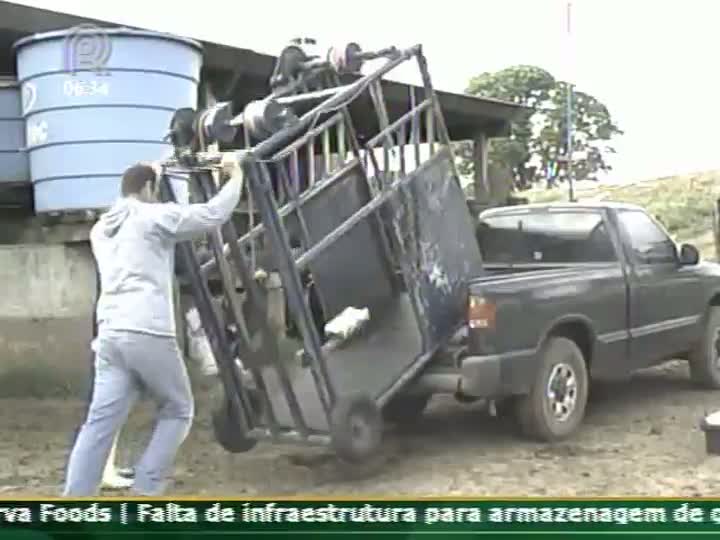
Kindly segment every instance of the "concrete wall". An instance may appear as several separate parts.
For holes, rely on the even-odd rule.
[[[37,395],[76,394],[86,391],[90,362],[89,344],[92,334],[92,314],[95,298],[95,269],[88,242],[61,244],[28,244],[0,245],[0,361],[0,395]]]

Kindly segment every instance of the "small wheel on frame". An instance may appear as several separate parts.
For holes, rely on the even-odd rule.
[[[375,456],[381,445],[383,432],[383,420],[381,410],[371,398],[363,394],[358,394],[350,396],[339,398],[332,411],[331,416],[330,431],[333,447],[338,457],[343,461],[350,463],[359,463],[364,462]]]
[[[249,451],[255,447],[257,440],[249,437],[243,431],[241,427],[240,422],[230,400],[223,394],[217,399],[217,403],[212,412],[212,422],[213,430],[216,440],[225,451],[232,453],[243,453]],[[257,397],[250,394],[250,400],[255,406],[257,401]]]

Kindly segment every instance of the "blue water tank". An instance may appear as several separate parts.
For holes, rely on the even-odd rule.
[[[20,88],[15,79],[5,78],[0,78],[0,184],[23,183],[30,181],[30,175],[28,157],[25,151],[25,130],[22,112],[20,93]]]
[[[36,212],[43,213],[108,208],[118,196],[120,180],[125,169],[136,162],[163,159],[173,150],[165,138],[174,110],[183,107],[196,107],[202,56],[202,46],[195,41],[171,35],[121,28],[99,28],[88,24],[72,29],[29,36],[16,42],[18,79],[21,85],[22,104]],[[187,184],[177,180],[174,185],[181,190],[181,199],[187,199]]]

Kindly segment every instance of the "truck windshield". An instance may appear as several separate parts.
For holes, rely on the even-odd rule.
[[[582,212],[576,211],[558,212],[538,211],[532,212],[502,214],[481,219],[477,231],[478,242],[484,261],[488,263],[522,264],[533,263],[596,263],[617,261],[616,254],[601,214],[597,212]]]

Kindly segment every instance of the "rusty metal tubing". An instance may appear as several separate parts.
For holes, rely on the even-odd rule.
[[[372,73],[365,76],[352,83],[349,88],[335,95],[303,115],[297,123],[259,143],[253,150],[254,154],[259,157],[267,156],[275,152],[290,139],[300,136],[302,132],[312,125],[319,115],[335,107],[340,107],[348,98],[352,98],[357,91],[362,89],[372,81],[381,77],[399,65],[413,57],[422,49],[417,45],[399,53],[398,57],[389,61]]]
[[[311,79],[320,72],[314,73],[305,73],[303,77],[295,80],[284,86],[273,88],[270,97],[277,99],[292,95],[304,85],[308,79]]]
[[[315,161],[314,150],[315,140],[313,136],[308,142],[306,146],[308,165],[308,184],[311,189],[315,184],[315,174],[316,176],[315,167]]]
[[[344,85],[317,90],[305,93],[297,94],[289,96],[277,98],[277,102],[282,105],[291,106],[296,104],[330,97],[340,92],[346,91],[354,88],[354,84],[347,84],[349,85]]]
[[[399,155],[400,165],[400,169],[401,175],[406,175],[406,163],[405,148],[407,141],[407,131],[406,133],[407,124],[402,122],[398,129],[398,139],[400,151]]]
[[[378,212],[374,213],[375,223],[383,251],[386,270],[390,276],[394,285],[397,285],[397,277],[395,274],[393,264],[394,258],[389,239],[381,217]],[[346,105],[341,110],[345,120],[345,124],[347,128],[347,134],[355,159],[359,163],[361,159],[360,151],[361,149],[348,106]],[[362,175],[371,197],[375,197],[379,192],[378,186],[367,177],[367,166],[362,169]],[[328,77],[330,81],[339,84],[340,80],[338,74],[334,74]],[[394,47],[392,51],[398,51]]]
[[[450,162],[454,177],[459,181],[459,175],[455,158],[449,134],[436,92],[434,90],[428,68],[426,59],[422,51],[422,47],[418,46],[416,58],[426,92],[427,96],[432,99],[435,116],[443,143],[447,148],[451,157]]]
[[[434,153],[435,143],[435,139],[434,120],[435,112],[434,107],[427,112],[426,119],[426,141],[428,145],[429,154],[431,157]]]
[[[178,251],[191,284],[196,307],[201,317],[204,327],[208,333],[208,340],[219,367],[220,377],[225,393],[236,412],[242,430],[246,433],[250,430],[249,403],[246,396],[242,390],[243,386],[234,367],[234,359],[231,355],[227,337],[212,304],[212,298],[207,283],[202,277],[193,246],[189,240],[177,244]],[[178,202],[167,175],[163,174],[161,178],[161,186],[166,193],[170,202]]]
[[[249,370],[253,377],[253,381],[260,392],[260,396],[263,402],[263,406],[267,414],[267,423],[271,433],[274,435],[279,433],[279,427],[265,381],[259,368],[250,366]],[[257,285],[252,278],[247,279],[248,272],[241,272],[240,278],[243,282],[243,286],[248,297],[245,301],[253,305],[259,305],[256,299],[257,291]],[[230,242],[232,256],[235,261],[235,268],[241,267],[247,271],[247,265],[240,249],[236,242]],[[231,238],[237,238],[237,233],[235,230],[235,225],[231,222],[226,223],[227,231],[231,231]],[[246,285],[246,280],[250,285]],[[241,259],[242,263],[238,264]]]
[[[426,109],[432,105],[432,100],[426,99],[418,105],[386,127],[367,142],[365,146],[374,147],[381,139],[385,139],[390,133],[396,131],[401,126],[423,113]]]
[[[249,302],[251,306],[256,307],[260,305],[258,287],[252,276],[245,259],[236,241],[238,235],[233,222],[229,221],[222,226],[223,236],[229,239],[228,244],[231,248],[231,254],[236,270],[240,275],[246,294],[245,302]],[[267,412],[267,423],[272,434],[276,434],[280,432],[265,382],[259,369],[251,366],[248,370],[252,373],[253,380],[259,391],[263,402],[263,406]],[[200,179],[201,195],[206,201],[217,192],[213,180],[206,175]],[[260,315],[264,318],[268,315],[266,311]]]
[[[266,167],[251,153],[243,160],[245,169],[250,169],[248,179],[250,188],[254,193],[266,230],[274,249],[282,280],[295,321],[300,325],[305,349],[311,359],[310,368],[319,397],[328,421],[330,422],[331,407],[335,402],[335,393],[324,356],[321,349],[321,342],[313,321],[311,312],[303,293],[303,287],[297,268],[293,263],[289,241],[272,194],[271,180]]]
[[[296,94],[283,97],[275,98],[274,101],[283,106],[291,106],[306,102],[310,102],[324,99],[332,96],[340,92],[353,88],[353,84],[329,88]],[[244,112],[241,112],[230,120],[228,124],[233,127],[238,127],[245,124]]]
[[[389,121],[389,117],[385,103],[384,97],[384,93],[382,89],[381,80],[377,79],[370,87],[370,95],[378,117],[382,130],[386,129],[390,123]],[[391,147],[395,145],[389,133],[386,137],[386,147]]]
[[[322,148],[324,168],[326,174],[332,169],[331,156],[330,134],[329,130],[324,130],[322,133]]]
[[[339,162],[340,165],[344,164],[346,160],[347,147],[346,146],[346,142],[345,122],[339,122],[336,127],[337,129],[337,140],[338,144],[337,151]]]
[[[356,160],[350,162],[340,169],[332,176],[322,181],[316,183],[312,189],[307,190],[301,194],[297,201],[293,200],[282,206],[278,212],[281,219],[285,218],[299,206],[304,204],[318,195],[342,179],[345,174],[357,164]],[[243,245],[250,241],[255,240],[263,234],[266,230],[264,224],[260,222],[238,239],[236,245]],[[201,266],[202,275],[205,276],[216,269],[216,262],[212,259]],[[227,255],[230,251],[230,246],[224,247],[224,254]]]
[[[345,121],[346,127],[348,131],[348,138],[354,154],[357,159],[360,160],[360,150],[361,148],[358,140],[357,133],[354,127],[348,106],[346,105],[340,109]],[[328,77],[328,84],[332,84],[336,86],[340,86],[340,77],[335,73]]]
[[[435,353],[435,349],[421,354],[416,358],[415,362],[382,393],[376,401],[379,407],[383,407],[393,396],[409,382],[420,373],[427,363]]]
[[[372,60],[377,59],[382,57],[391,58],[395,57],[403,52],[392,46],[377,51],[373,51],[361,52],[360,57],[364,60]]]
[[[300,204],[295,204],[295,210],[303,237],[306,246],[311,244],[312,242],[307,223],[302,213]],[[284,184],[291,183],[284,166],[280,166],[280,173]],[[294,190],[291,194],[291,201],[298,201],[300,194],[298,190]]]
[[[436,354],[439,347],[420,354],[410,368],[406,371],[380,395],[377,402],[380,407],[384,406],[395,394],[420,373],[430,359]],[[452,337],[458,330],[458,326],[450,334]]]
[[[292,153],[290,157],[291,173],[290,177],[291,183],[291,195],[293,198],[297,198],[297,195],[300,190],[300,171],[298,151],[296,148]]]
[[[343,120],[342,113],[338,112],[311,130],[305,132],[307,133],[289,145],[273,155],[270,159],[275,160],[280,160],[287,157],[296,150],[300,148],[311,139],[321,134]]]
[[[235,289],[234,276],[227,261],[224,256],[223,252],[224,242],[219,230],[216,229],[209,232],[207,236],[216,261],[226,298],[230,305],[235,322],[237,324],[243,338],[249,343],[251,339],[244,316],[242,312],[240,299]],[[201,173],[193,173],[190,180],[195,183],[202,197],[207,201],[211,196],[206,180],[212,181],[208,179],[202,178]]]
[[[309,431],[304,418],[295,394],[293,390],[289,375],[283,363],[277,358],[273,358],[273,363],[281,385],[285,394],[286,400],[292,416],[298,430],[302,435],[307,435]],[[241,310],[234,310],[234,314],[237,321],[238,325],[242,324],[249,348],[252,348],[251,339],[248,328]],[[214,241],[212,244],[217,266],[222,269],[227,263],[224,259],[224,255],[221,242],[218,250]],[[228,286],[236,287],[234,283],[224,283],[225,293],[229,297],[232,293],[227,291]],[[223,275],[224,272],[221,269],[221,276],[224,282],[226,281]]]
[[[377,210],[391,198],[401,188],[407,185],[413,180],[415,175],[410,175],[395,180],[389,185],[377,196],[348,218],[330,233],[308,250],[295,261],[296,266],[301,270],[303,269],[324,250],[332,244],[371,214]]]

